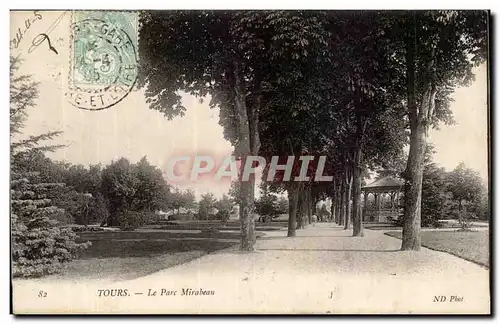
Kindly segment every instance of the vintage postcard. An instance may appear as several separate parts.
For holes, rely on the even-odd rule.
[[[340,11],[276,10],[242,11],[180,10],[10,11],[10,205],[12,314],[491,314],[490,252],[491,230],[489,143],[489,14],[487,10]]]

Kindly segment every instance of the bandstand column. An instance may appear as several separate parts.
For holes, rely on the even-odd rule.
[[[362,220],[365,221],[366,221],[367,205],[368,198],[369,192],[364,192],[364,199],[363,212],[363,216]]]
[[[375,212],[376,221],[378,222],[380,217],[381,201],[381,193],[374,193],[375,197],[376,213]]]

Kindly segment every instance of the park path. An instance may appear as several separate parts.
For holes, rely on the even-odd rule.
[[[122,313],[320,313],[489,313],[489,271],[477,265],[446,253],[434,251],[424,248],[418,252],[399,251],[401,240],[384,235],[384,231],[365,230],[365,237],[352,237],[351,232],[330,223],[318,223],[297,232],[297,237],[287,239],[285,231],[268,231],[266,236],[258,240],[255,253],[242,253],[233,248],[220,251],[178,266],[172,267],[141,278],[99,287],[128,289],[131,296],[120,298],[90,298],[84,293],[74,300],[67,299],[58,309],[104,310]],[[182,295],[182,290],[189,288],[193,290],[213,291],[215,295]],[[85,285],[87,290],[95,295],[95,286]],[[154,291],[156,296],[147,296]],[[175,295],[169,292],[178,291]]]

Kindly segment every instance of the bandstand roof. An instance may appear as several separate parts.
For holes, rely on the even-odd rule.
[[[398,179],[393,177],[388,176],[383,178],[382,178],[373,182],[372,183],[367,185],[362,188],[363,191],[383,191],[398,190],[403,186],[403,182],[402,181]]]

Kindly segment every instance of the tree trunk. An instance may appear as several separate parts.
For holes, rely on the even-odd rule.
[[[241,182],[240,218],[241,222],[241,244],[240,249],[246,251],[254,251],[254,244],[256,239],[255,234],[255,221],[253,216],[254,192],[254,183],[255,179]],[[250,179],[252,179],[252,175],[250,175]]]
[[[352,208],[353,230],[353,236],[363,236],[362,214],[361,207],[361,163],[362,153],[361,148],[358,148],[355,158],[355,163],[353,171],[353,204]]]
[[[332,218],[333,216],[335,217],[333,220],[337,225],[339,221],[340,209],[339,210],[339,205],[338,194],[339,188],[334,182],[334,192],[332,196],[332,204],[334,209],[334,213],[332,213]]]
[[[312,197],[311,188],[308,188],[307,191],[307,223],[310,224],[312,223]]]
[[[463,216],[463,212],[462,199],[459,199],[458,202],[459,203],[458,208],[458,219],[460,224],[462,224],[464,219]]]
[[[345,187],[343,183],[340,184],[339,201],[340,206],[339,221],[338,225],[343,226],[345,223],[345,209],[346,211],[345,204]]]
[[[425,79],[421,101],[417,106],[416,98],[415,71],[415,48],[416,30],[417,30],[415,14],[410,18],[412,24],[409,29],[411,33],[406,39],[406,55],[408,111],[410,126],[410,146],[408,159],[406,169],[404,173],[405,184],[404,193],[405,197],[403,227],[402,250],[420,250],[421,244],[420,230],[421,228],[421,210],[422,184],[424,164],[424,157],[427,144],[427,132],[434,112],[435,104],[436,89],[432,81],[426,74],[432,73],[434,62],[434,49],[432,49],[426,69],[422,75]]]
[[[238,127],[238,144],[235,148],[235,154],[241,158],[241,169],[245,166],[247,157],[251,155],[256,155],[260,147],[258,139],[258,131],[256,123],[258,116],[253,107],[248,107],[246,103],[246,87],[244,84],[244,79],[239,66],[236,62],[234,65],[234,91],[235,105]],[[255,242],[255,221],[253,216],[254,200],[255,175],[250,173],[249,181],[241,181],[242,171],[240,173],[240,199],[239,203],[240,207],[241,241],[240,249],[244,251],[253,251]]]
[[[345,190],[342,196],[342,206],[343,204],[342,211],[343,216],[342,218],[342,222],[340,225],[344,226],[344,229],[348,229],[348,224],[347,205],[347,190]]]
[[[300,188],[299,187],[298,194],[298,198],[297,217],[297,223],[296,228],[298,229],[302,229],[304,224],[304,191]]]
[[[288,191],[289,209],[288,228],[288,232],[287,236],[292,237],[296,236],[296,220],[298,200],[299,190],[299,183],[295,182],[291,182]]]
[[[338,188],[335,194],[336,196],[336,212],[335,210],[336,216],[336,223],[339,225],[341,225],[341,218],[342,220],[341,211],[342,205],[340,187],[339,185]]]
[[[345,220],[344,229],[350,229],[351,221],[351,203],[350,205],[351,198],[352,178],[353,177],[349,174],[347,179],[345,195],[345,204],[346,208],[345,213]]]
[[[296,229],[301,229],[302,227],[302,220],[301,207],[301,203],[300,190],[298,196],[297,200],[297,204],[296,221],[296,226],[295,224]]]
[[[330,217],[332,221],[336,222],[336,213],[335,215],[336,209],[336,196],[335,194],[331,196],[331,204],[330,213],[331,213]]]
[[[412,131],[409,156],[407,166],[405,173],[405,197],[404,214],[403,233],[402,250],[420,250],[421,242],[420,234],[421,222],[421,203],[422,189],[423,167],[423,161],[426,143],[425,132],[421,130]]]

